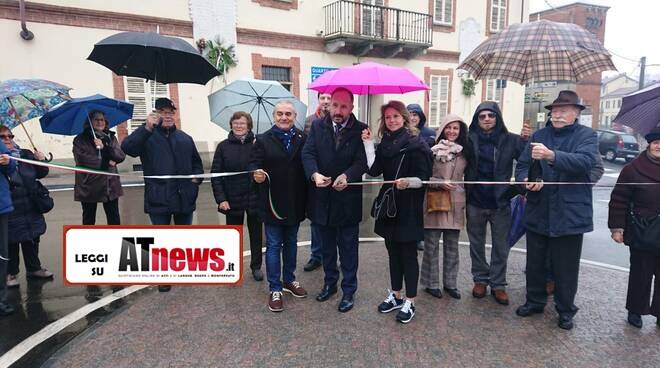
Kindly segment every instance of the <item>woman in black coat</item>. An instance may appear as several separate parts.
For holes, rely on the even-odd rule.
[[[262,262],[262,225],[258,218],[257,207],[258,196],[257,187],[253,182],[251,175],[242,174],[233,176],[211,178],[212,186],[215,199],[218,206],[218,211],[226,215],[226,225],[243,225],[245,214],[247,214],[247,224],[250,240],[251,259],[250,266],[255,281],[263,281],[263,274],[261,270]],[[251,153],[254,147],[255,137],[252,131],[253,122],[249,113],[243,111],[234,113],[230,120],[231,131],[227,139],[219,143],[215,152],[211,172],[213,173],[246,171],[250,161]]]
[[[379,133],[382,139],[375,152],[375,159],[368,172],[372,176],[382,175],[385,181],[397,180],[394,184],[384,184],[381,188],[372,213],[376,218],[375,232],[384,238],[389,257],[390,274],[392,291],[378,308],[380,312],[385,313],[401,308],[395,319],[406,324],[414,317],[415,311],[414,300],[416,296],[419,271],[417,256],[417,242],[424,240],[423,204],[425,192],[420,180],[428,180],[432,171],[432,165],[430,148],[419,136],[411,132],[408,112],[405,105],[399,101],[391,101],[381,107],[381,122]],[[401,295],[404,278],[406,286],[406,297],[405,302]]]
[[[19,272],[19,247],[23,252],[23,257],[28,277],[39,278],[53,278],[53,273],[42,267],[38,255],[40,236],[46,232],[46,224],[43,214],[38,211],[31,200],[30,195],[36,188],[36,180],[45,177],[50,170],[46,167],[22,163],[18,163],[17,169],[8,177],[14,211],[9,214],[8,226],[10,230],[8,234],[9,256],[7,282],[7,287],[19,287],[17,276]],[[0,126],[0,137],[13,156],[33,160],[45,160],[44,154],[38,151],[33,152],[19,147],[13,141],[14,136],[9,128],[5,126]]]

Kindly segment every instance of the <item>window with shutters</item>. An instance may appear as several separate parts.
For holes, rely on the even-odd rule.
[[[361,4],[362,30],[362,34],[371,37],[383,37],[383,9],[378,6],[384,6],[384,0],[362,0]]]
[[[129,134],[140,126],[145,123],[148,113],[152,111],[156,99],[162,97],[169,97],[169,89],[166,84],[156,83],[154,87],[154,81],[146,81],[145,79],[134,77],[124,77],[125,92],[126,100],[134,105],[133,118],[128,121],[127,128]]]
[[[291,68],[287,67],[283,67],[269,66],[264,65],[262,68],[262,78],[260,79],[266,80],[279,81],[287,90],[291,91],[292,87],[291,74]]]
[[[453,0],[435,0],[433,17],[434,23],[438,24],[447,25],[452,25],[452,12]]]
[[[501,107],[503,96],[503,86],[504,82],[502,80],[490,79],[486,81],[486,87],[485,100],[497,102]]]
[[[503,30],[506,26],[506,0],[491,0],[490,28],[490,32],[499,32]]]
[[[438,127],[442,118],[447,115],[449,102],[449,76],[431,75],[430,78],[430,85],[431,89],[430,94],[428,127]]]

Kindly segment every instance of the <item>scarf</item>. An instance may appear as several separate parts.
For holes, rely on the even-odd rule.
[[[293,146],[291,143],[293,138],[296,134],[296,130],[295,126],[290,129],[286,131],[274,125],[271,130],[277,139],[278,138],[283,145],[287,153],[291,154],[293,150]]]
[[[646,150],[646,154],[649,159],[652,163],[660,165],[660,157],[656,157],[652,155],[648,149]]]
[[[442,139],[435,145],[431,149],[434,155],[436,161],[443,162],[449,162],[455,159],[459,153],[463,150],[463,147],[457,143]]]

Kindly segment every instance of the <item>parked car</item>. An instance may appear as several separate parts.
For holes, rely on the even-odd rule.
[[[637,140],[633,135],[618,131],[608,130],[597,130],[599,153],[604,156],[606,160],[613,162],[618,158],[623,158],[628,162],[634,159],[639,153],[639,145]]]

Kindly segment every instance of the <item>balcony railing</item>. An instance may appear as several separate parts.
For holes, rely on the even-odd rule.
[[[324,6],[324,14],[325,24],[324,35],[325,39],[332,38],[346,37],[377,41],[380,40],[403,44],[417,44],[424,47],[432,46],[432,15],[399,9],[381,6],[358,3],[353,1],[340,0]]]

